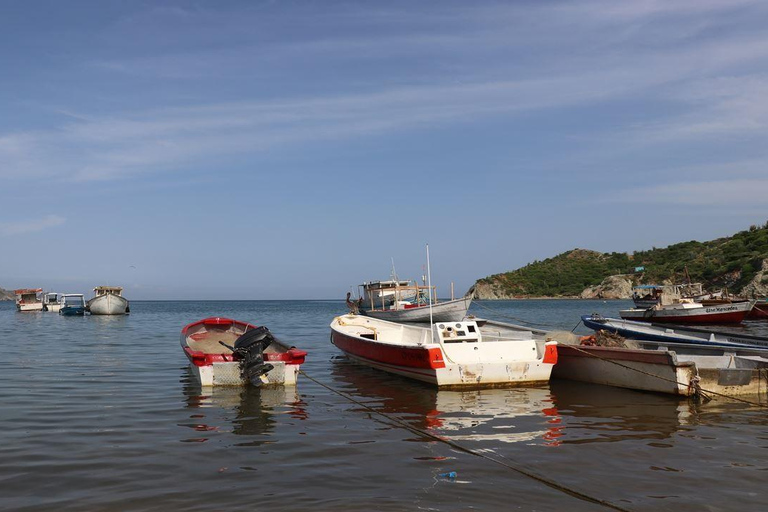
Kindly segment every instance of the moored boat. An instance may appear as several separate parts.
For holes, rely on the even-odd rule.
[[[706,329],[673,325],[660,326],[642,322],[620,319],[608,318],[597,315],[585,315],[580,318],[585,326],[596,331],[603,330],[617,334],[627,339],[640,340],[709,346],[719,346],[735,348],[747,348],[756,347],[768,348],[768,337],[764,337]]]
[[[83,294],[65,294],[61,296],[61,301],[58,313],[63,316],[83,316],[85,313],[85,302]]]
[[[707,305],[691,300],[682,300],[675,303],[666,305],[658,304],[653,307],[645,309],[629,309],[620,311],[620,316],[624,319],[638,321],[689,324],[718,324],[739,323],[743,321],[754,305],[754,301]]]
[[[93,315],[122,315],[130,312],[129,302],[126,298],[122,296],[123,287],[99,286],[93,289],[95,296],[86,302],[86,309]]]
[[[541,384],[548,381],[556,358],[556,342],[534,340],[531,332],[520,332],[504,337],[482,332],[476,321],[470,319],[459,322],[438,322],[429,327],[396,323],[359,315],[349,314],[335,318],[331,324],[331,342],[353,360],[384,371],[436,385],[440,388],[497,387]]]
[[[765,393],[764,371],[768,366],[768,351],[762,350],[757,353],[739,354],[720,347],[696,347],[700,350],[695,355],[680,353],[659,344],[654,347],[634,348],[593,346],[558,345],[558,362],[553,372],[553,378],[573,380],[643,391],[648,391],[685,396],[692,396],[702,393],[712,392],[731,396],[738,395],[759,395]]]
[[[43,303],[45,311],[53,312],[57,312],[61,309],[60,296],[57,292],[48,292],[43,295]]]
[[[357,287],[361,290],[359,304],[362,309],[374,309],[379,308],[383,309],[398,301],[407,301],[418,298],[419,291],[417,286],[409,280],[401,280],[393,276],[391,280],[365,282]]]
[[[190,362],[190,367],[197,380],[204,386],[222,386],[244,385],[249,382],[255,385],[295,385],[300,366],[305,360],[306,352],[287,345],[271,335],[268,329],[232,319],[217,317],[211,317],[189,324],[182,329],[180,341],[183,350]]]
[[[22,312],[39,311],[43,311],[44,307],[41,295],[43,290],[40,287],[35,289],[18,289],[14,291],[16,298],[16,306],[17,310]]]
[[[418,323],[429,322],[431,318],[433,322],[454,322],[463,320],[466,316],[469,307],[472,301],[472,297],[462,297],[462,298],[435,303],[431,305],[422,303],[397,302],[388,308],[367,310],[361,309],[361,314],[380,319],[396,322],[409,322]]]

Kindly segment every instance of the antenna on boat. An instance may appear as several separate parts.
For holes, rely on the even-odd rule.
[[[427,266],[428,292],[429,302],[430,327],[430,331],[434,337],[433,319],[432,302],[431,274],[430,263],[429,250],[429,246],[427,242],[426,246]]]
[[[394,258],[392,257],[391,257],[392,269],[392,274],[391,276],[394,281],[399,281],[397,275],[394,262]]]

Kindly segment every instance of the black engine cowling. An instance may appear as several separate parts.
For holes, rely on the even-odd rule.
[[[262,326],[248,331],[239,337],[235,342],[233,352],[238,356],[242,378],[247,380],[256,387],[262,384],[261,376],[265,374],[274,368],[272,364],[264,362],[263,355],[263,350],[275,340],[267,328]]]

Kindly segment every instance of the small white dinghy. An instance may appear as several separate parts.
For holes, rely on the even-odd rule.
[[[331,342],[353,360],[378,369],[436,385],[440,388],[472,388],[535,385],[548,382],[557,357],[556,341],[535,341],[531,332],[510,333],[508,337],[483,332],[474,320],[455,322],[438,322],[429,327],[401,324],[359,315],[348,314],[335,318],[331,324]]]
[[[182,329],[180,341],[193,373],[203,386],[240,386],[250,383],[257,386],[266,385],[295,385],[300,366],[304,361],[307,353],[294,347],[286,345],[273,336],[266,327],[258,327],[248,323],[221,317],[211,317],[189,324]]]

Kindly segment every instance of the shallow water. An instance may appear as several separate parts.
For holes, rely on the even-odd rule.
[[[541,388],[460,392],[441,391],[349,363],[329,342],[328,323],[345,309],[342,301],[168,302],[132,302],[128,317],[63,317],[50,313],[16,313],[12,303],[0,303],[0,427],[0,508],[4,510],[231,510],[265,508],[272,510],[501,510],[609,510],[602,505],[563,492],[558,485],[629,510],[763,510],[763,488],[768,462],[768,416],[763,408],[721,400],[699,405],[683,399],[569,382],[553,382]],[[268,326],[278,337],[310,352],[296,389],[217,389],[203,393],[191,378],[178,339],[183,324],[218,314]],[[475,315],[509,321],[522,320],[571,331],[581,314],[597,312],[614,317],[626,301],[546,301],[485,302],[472,306]],[[404,423],[496,460],[475,456],[403,427]],[[741,330],[768,335],[767,323],[749,322]],[[539,475],[554,485],[547,485],[526,475]],[[455,479],[438,476],[455,470]],[[352,402],[333,391],[351,395]]]

